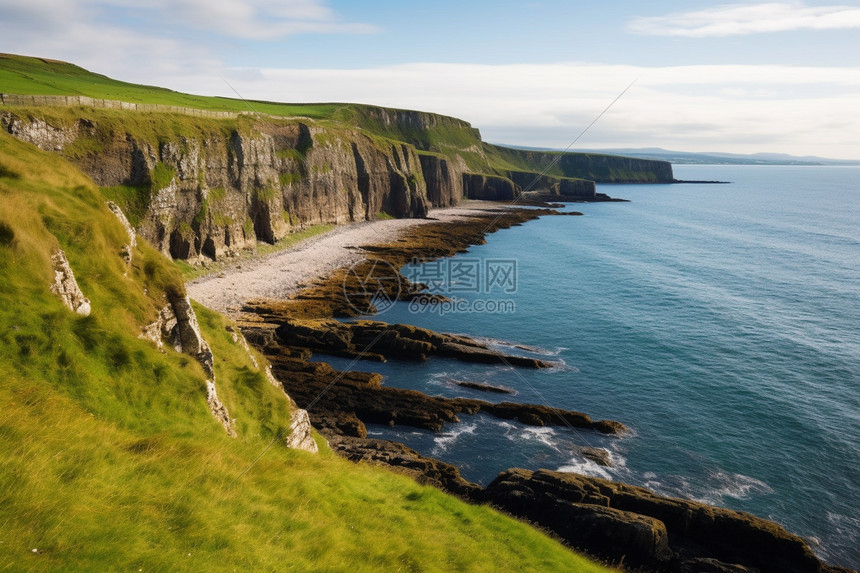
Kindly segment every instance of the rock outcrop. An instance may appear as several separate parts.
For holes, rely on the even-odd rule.
[[[321,128],[310,122],[271,119],[267,121],[186,118],[187,125],[173,133],[161,131],[150,133],[137,129],[124,129],[92,109],[72,124],[54,126],[45,119],[20,116],[10,111],[0,112],[0,123],[10,133],[41,148],[65,154],[101,186],[117,190],[137,212],[127,212],[141,236],[172,258],[192,260],[217,259],[256,245],[257,241],[275,242],[293,230],[316,224],[334,224],[375,219],[382,212],[398,217],[424,217],[431,205],[417,150],[413,146],[367,135],[356,129]],[[95,150],[83,154],[78,149]]]
[[[474,414],[482,412],[504,419],[511,419],[532,426],[567,426],[593,430],[607,434],[622,434],[626,429],[621,423],[608,420],[593,421],[587,414],[537,405],[508,402],[496,403],[473,399],[430,396],[417,391],[382,386],[382,375],[368,372],[334,370],[326,363],[309,361],[311,351],[296,342],[301,335],[290,335],[289,342],[280,336],[265,337],[255,332],[251,340],[265,340],[266,346],[261,348],[267,355],[277,379],[281,381],[286,392],[295,399],[300,407],[307,408],[315,427],[336,433],[358,437],[366,437],[365,423],[404,425],[433,430],[441,430],[446,423],[459,423],[458,414]],[[398,348],[404,348],[413,344],[420,345],[416,350],[425,351],[422,341],[414,339],[408,342],[392,335],[392,343]],[[338,332],[328,334],[334,345],[339,343]],[[324,330],[313,330],[311,334],[325,337]],[[428,336],[447,337],[428,331]]]
[[[611,561],[658,571],[758,571],[762,573],[817,573],[823,570],[821,563],[802,539],[789,533],[775,523],[747,514],[687,500],[660,496],[647,489],[572,473],[512,469],[501,473],[485,490],[482,499],[512,514],[526,518],[554,532],[572,545]]]
[[[470,500],[480,497],[482,488],[478,485],[464,479],[455,466],[423,455],[400,443],[386,440],[357,438],[328,432],[326,436],[333,451],[351,461],[373,463],[390,466],[410,475],[420,483],[434,486],[465,499]]]
[[[554,178],[571,178],[584,179],[601,183],[670,183],[675,182],[670,162],[588,153],[566,153],[519,149],[497,146],[491,146],[500,156],[515,165],[528,165],[534,173],[541,173]]]
[[[332,319],[287,319],[276,330],[277,337],[286,345],[354,358],[382,361],[388,358],[424,361],[430,356],[448,357],[468,362],[492,363],[531,368],[548,368],[555,365],[550,362],[525,356],[507,354],[494,350],[488,345],[466,336],[439,333],[423,328],[402,324],[390,324],[378,321],[362,320],[343,322]]]
[[[313,437],[313,428],[307,411],[296,407],[293,411],[290,427],[290,433],[286,436],[284,444],[288,448],[301,450],[313,453],[318,453],[318,446]]]
[[[499,176],[465,173],[463,176],[463,185],[465,193],[468,198],[473,199],[496,201],[510,201],[519,196],[520,189],[514,182],[507,178]]]
[[[168,296],[168,302],[161,310],[156,321],[146,326],[138,337],[151,341],[162,351],[165,341],[177,351],[191,356],[202,366],[208,377],[206,381],[207,403],[212,414],[222,425],[229,436],[233,437],[237,436],[233,420],[230,416],[228,410],[218,397],[215,383],[214,358],[211,348],[201,333],[195,312],[187,296],[173,294]]]
[[[237,437],[234,425],[234,420],[230,417],[229,412],[218,397],[214,380],[206,380],[207,396],[207,403],[212,414],[223,426],[229,437]]]
[[[596,201],[598,197],[594,181],[582,179],[558,178],[531,172],[517,171],[509,171],[508,176],[523,192],[530,191],[538,191],[551,196],[557,196],[558,200],[573,199],[584,201]]]
[[[464,189],[463,175],[467,170],[465,163],[460,157],[453,159],[439,155],[426,153],[419,153],[419,158],[427,187],[428,201],[435,207],[455,206],[467,196]]]
[[[289,431],[284,441],[285,446],[292,449],[297,449],[314,453],[318,453],[318,446],[313,436],[313,428],[307,411],[299,408],[286,391],[283,386],[275,377],[269,364],[261,365],[257,358],[252,351],[244,335],[239,329],[229,325],[227,329],[231,334],[233,342],[241,346],[244,350],[255,368],[262,371],[269,383],[282,391],[293,407],[293,413]]]
[[[68,260],[63,250],[58,249],[51,257],[54,274],[54,281],[50,286],[51,292],[58,296],[67,307],[74,312],[82,316],[88,316],[91,311],[91,307],[90,300],[84,296],[76,280]]]

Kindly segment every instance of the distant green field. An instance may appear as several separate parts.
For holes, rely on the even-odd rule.
[[[273,115],[300,116],[323,119],[333,117],[340,109],[349,107],[349,104],[286,104],[256,101],[248,103],[240,99],[200,96],[182,93],[159,87],[139,85],[115,80],[103,75],[94,73],[70,63],[8,54],[0,54],[0,92],[27,95],[80,95],[95,98],[140,103],[178,106],[217,111],[251,111],[251,107],[256,111]]]

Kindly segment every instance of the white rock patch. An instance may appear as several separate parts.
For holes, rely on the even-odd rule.
[[[50,287],[51,292],[58,296],[69,309],[83,316],[88,316],[91,312],[90,300],[84,296],[76,280],[65,254],[63,250],[58,250],[52,257],[52,262],[55,275],[54,280]]]

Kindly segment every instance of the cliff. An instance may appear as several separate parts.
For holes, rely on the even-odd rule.
[[[14,137],[68,157],[85,172],[127,213],[138,232],[165,254],[185,260],[219,259],[255,245],[257,241],[276,242],[293,230],[309,226],[371,220],[383,213],[396,217],[423,217],[431,207],[455,205],[465,198],[511,201],[536,178],[534,173],[510,171],[497,175],[472,173],[466,160],[454,150],[459,140],[453,137],[446,149],[438,136],[440,127],[470,136],[472,129],[459,120],[415,112],[370,115],[393,135],[414,134],[413,143],[395,140],[349,126],[296,119],[258,118],[237,114],[233,117],[199,117],[177,111],[165,112],[104,108],[50,107],[11,107],[0,110],[0,126]],[[584,199],[594,198],[594,184],[588,181],[540,176],[540,187]],[[419,150],[414,143],[446,152]]]
[[[24,113],[18,109],[0,112],[0,123],[7,132],[40,148],[61,153],[73,161],[109,194],[127,213],[140,234],[164,253],[179,259],[219,258],[254,245],[257,241],[276,242],[294,229],[319,224],[333,224],[374,219],[381,212],[397,217],[424,217],[430,204],[419,157],[413,146],[352,130],[320,127],[311,122],[287,120],[264,120],[241,117],[217,120],[163,114],[123,112],[80,109],[54,111],[49,108]],[[463,196],[449,195],[448,201],[453,204]]]
[[[118,82],[66,63],[0,54],[0,80],[19,94],[0,93],[0,127],[17,138],[66,157],[99,184],[145,239],[173,258],[202,262],[229,256],[262,240],[273,244],[295,230],[310,226],[371,220],[382,214],[397,217],[424,217],[429,208],[455,205],[464,199],[513,201],[525,190],[541,191],[560,200],[590,201],[603,199],[595,193],[594,182],[660,182],[673,180],[670,163],[597,155],[539,153],[489,145],[482,141],[479,131],[464,120],[432,113],[355,104],[283,104],[191,96],[157,88]]]
[[[670,162],[590,153],[575,153],[547,152],[518,149],[493,145],[486,145],[498,156],[515,165],[529,165],[531,169],[553,177],[586,179],[600,183],[668,183],[675,182]]]

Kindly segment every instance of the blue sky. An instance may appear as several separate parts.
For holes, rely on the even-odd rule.
[[[769,152],[860,159],[860,1],[745,2],[615,2],[525,1],[350,2],[338,0],[51,0],[0,0],[0,51],[63,59],[120,79],[209,95],[234,95],[227,81],[245,98],[290,101],[351,101],[440,112],[470,121],[491,142],[565,148],[627,85],[636,83],[578,143],[577,147],[661,147],[686,151]]]

